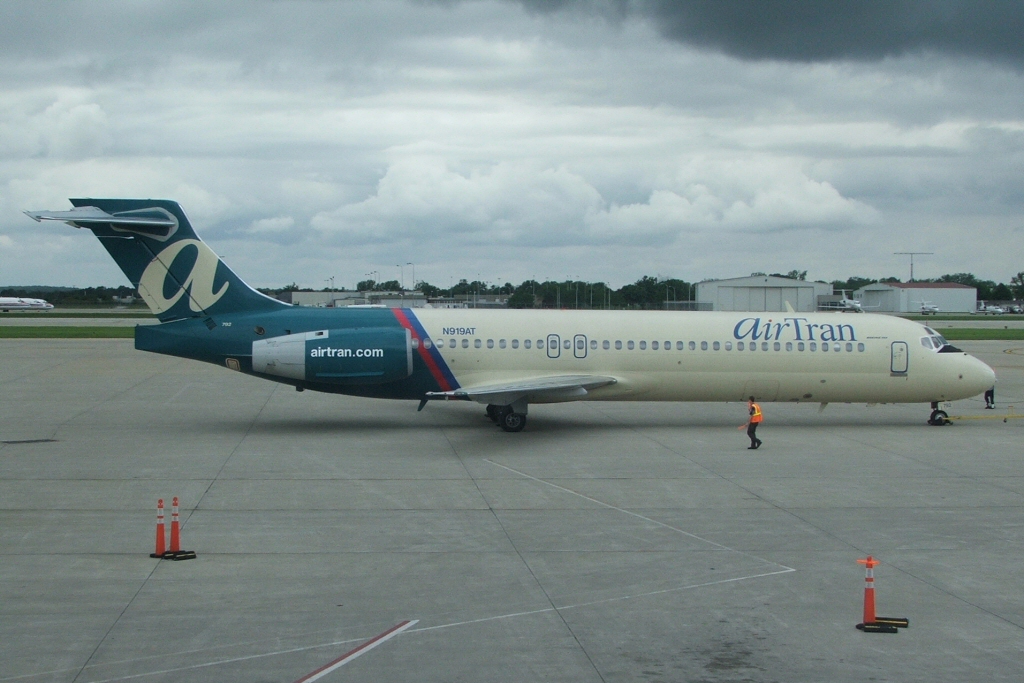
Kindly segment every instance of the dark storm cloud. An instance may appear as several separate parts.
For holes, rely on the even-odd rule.
[[[872,0],[829,2],[810,0],[733,1],[727,0],[600,0],[591,3],[572,0],[521,0],[524,7],[536,11],[592,11],[611,17],[644,17],[652,21],[666,38],[702,48],[708,48],[748,60],[770,59],[801,62],[844,60],[869,61],[911,53],[932,52],[1024,64],[1024,4],[1018,0],[965,1],[961,0],[933,0],[928,2],[908,0]]]

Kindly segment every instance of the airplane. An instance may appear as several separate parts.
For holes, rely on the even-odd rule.
[[[1001,315],[1007,313],[1004,309],[998,306],[992,305],[987,305],[985,301],[983,300],[978,302],[977,310],[972,312],[972,314],[990,315]]]
[[[53,305],[41,299],[18,297],[0,297],[0,310],[5,313],[14,310],[48,310],[53,309]]]
[[[927,301],[921,301],[919,302],[915,302],[920,304],[920,315],[935,315],[941,311],[937,305]]]
[[[36,221],[60,221],[93,231],[161,323],[135,327],[135,349],[203,361],[305,390],[419,402],[419,410],[434,400],[473,401],[486,406],[485,413],[507,433],[524,429],[529,405],[571,401],[742,401],[753,395],[758,401],[900,403],[931,403],[931,425],[948,421],[938,402],[973,397],[994,385],[995,374],[988,365],[950,345],[934,330],[899,317],[867,314],[839,324],[833,314],[794,313],[433,309],[363,309],[294,307],[249,288],[196,234],[178,203],[169,200],[75,198],[70,211],[26,211]]]
[[[833,311],[863,313],[866,307],[862,305],[861,301],[856,299],[848,298],[846,291],[841,291],[842,297],[838,302],[827,302],[819,306],[819,310],[826,311]],[[879,308],[877,306],[872,308]]]

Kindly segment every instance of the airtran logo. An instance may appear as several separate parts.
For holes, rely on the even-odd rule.
[[[771,319],[764,321],[760,318],[744,318],[737,323],[734,329],[734,338],[738,340],[746,339],[770,341],[784,339],[799,341],[857,341],[854,327],[850,324],[831,324],[809,323],[806,318],[792,317],[776,322]]]
[[[384,358],[384,349],[376,348],[357,349],[343,348],[325,347],[323,348],[314,348],[310,350],[310,357],[317,358],[327,357],[332,358]]]
[[[153,311],[158,314],[171,309],[188,290],[190,309],[195,312],[206,310],[218,301],[225,293],[229,286],[229,282],[224,282],[218,291],[213,291],[215,276],[219,258],[204,242],[193,239],[185,239],[174,243],[159,253],[147,266],[139,282],[139,291]],[[182,250],[193,245],[198,251],[195,262],[189,274],[170,298],[165,298],[163,294],[165,282],[171,265]]]

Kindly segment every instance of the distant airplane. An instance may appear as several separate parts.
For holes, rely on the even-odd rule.
[[[841,290],[842,298],[837,302],[827,302],[819,306],[819,310],[863,313],[865,308],[859,300],[848,298],[846,291]],[[878,308],[877,306],[872,308]]]
[[[991,305],[987,305],[985,301],[983,300],[978,302],[978,307],[972,314],[991,315],[1001,315],[1006,313],[1005,309],[998,306]]]
[[[921,301],[919,302],[914,302],[920,304],[920,315],[935,315],[941,311],[937,305],[927,301]]]
[[[135,327],[136,349],[200,360],[305,390],[418,401],[420,410],[431,400],[473,401],[487,406],[485,413],[508,433],[524,429],[529,404],[575,401],[742,401],[753,395],[759,401],[891,403],[931,402],[931,424],[945,424],[947,416],[937,403],[977,395],[993,386],[996,377],[990,366],[952,346],[932,329],[899,317],[867,314],[840,323],[834,314],[710,312],[317,308],[295,307],[259,293],[240,280],[196,234],[177,202],[167,200],[72,199],[74,210],[25,212],[33,219],[59,221],[94,232],[162,324]]]
[[[7,313],[11,310],[48,310],[53,309],[53,305],[42,299],[15,297],[0,297],[0,310]]]

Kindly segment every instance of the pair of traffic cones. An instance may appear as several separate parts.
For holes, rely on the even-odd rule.
[[[864,596],[863,623],[856,624],[856,628],[865,632],[878,633],[897,633],[899,628],[908,628],[909,620],[905,618],[881,617],[875,615],[875,601],[873,568],[881,563],[869,555],[866,559],[858,559],[857,562],[865,565],[866,569]]]
[[[174,497],[172,503],[172,516],[170,532],[170,548],[166,547],[165,543],[166,537],[164,519],[164,499],[159,499],[157,505],[157,519],[155,552],[149,555],[153,558],[173,560],[177,561],[195,559],[197,554],[193,551],[184,551],[180,549],[179,502],[178,497]]]

